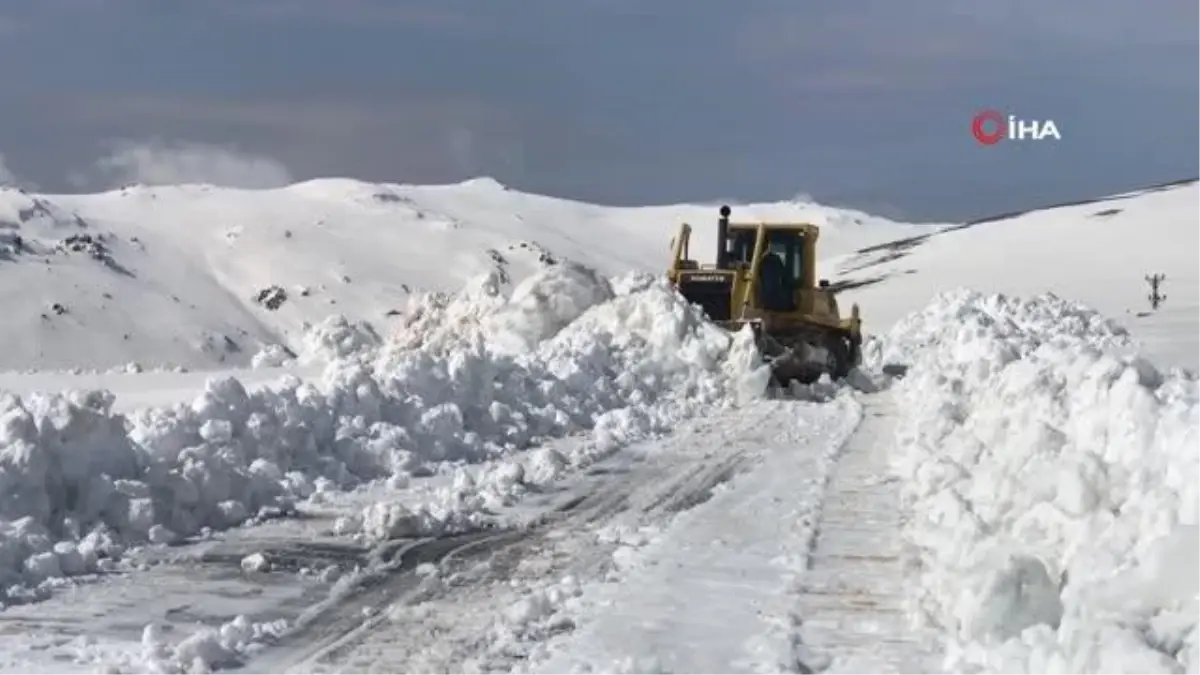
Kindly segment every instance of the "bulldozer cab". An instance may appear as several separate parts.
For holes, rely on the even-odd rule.
[[[776,321],[788,314],[811,314],[820,305],[828,305],[816,299],[815,254],[819,231],[815,225],[804,223],[730,223],[725,210],[719,222],[716,262],[702,266],[690,257],[691,226],[683,224],[674,243],[674,259],[667,275],[687,299],[703,307],[713,321],[730,321],[775,317]]]
[[[763,253],[757,281],[757,303],[763,310],[773,312],[790,312],[799,310],[801,293],[811,286],[808,260],[811,256],[816,236],[811,236],[807,226],[767,225],[763,230],[764,242],[760,249]],[[730,224],[727,240],[728,262],[744,269],[752,269],[759,236],[758,228],[752,225]]]

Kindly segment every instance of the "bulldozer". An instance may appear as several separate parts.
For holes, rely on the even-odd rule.
[[[730,222],[731,207],[722,205],[719,213],[715,264],[699,264],[690,257],[691,226],[684,222],[672,242],[673,257],[667,279],[687,301],[700,307],[711,321],[732,332],[751,326],[761,354],[770,365],[775,385],[788,388],[792,381],[810,385],[826,373],[833,380],[845,378],[861,359],[862,332],[858,305],[853,305],[846,319],[840,315],[834,291],[826,279],[816,280],[816,255],[819,227],[809,223]]]

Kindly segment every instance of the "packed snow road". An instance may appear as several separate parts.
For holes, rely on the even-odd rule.
[[[889,393],[860,396],[843,390],[828,402],[765,401],[740,412],[690,424],[676,434],[613,457],[526,508],[536,515],[526,527],[408,543],[361,596],[331,601],[288,637],[245,664],[245,672],[352,672],[509,671],[546,672],[930,672],[938,667],[942,645],[935,634],[911,630],[905,616],[898,487],[888,477],[886,454],[896,420]]]
[[[528,525],[438,545],[440,555],[422,556],[434,542],[414,544],[392,564],[396,570],[357,598],[331,604],[292,635],[245,664],[246,672],[422,671],[613,668],[632,658],[635,668],[652,659],[674,671],[725,672],[764,666],[796,668],[788,619],[796,597],[786,591],[790,578],[804,569],[829,466],[859,418],[858,403],[846,395],[829,403],[764,402],[743,411],[689,424],[671,437],[618,454],[515,514]]]
[[[637,543],[618,554],[610,583],[592,585],[583,596],[573,632],[533,655],[532,671],[545,672],[932,672],[940,664],[937,637],[910,631],[903,612],[903,560],[895,550],[900,540],[897,485],[887,479],[886,452],[895,420],[888,393],[860,396],[845,391],[824,404],[787,402],[763,404],[765,416],[745,431],[755,461],[751,467],[708,499],[676,517],[645,544]]]
[[[846,394],[828,403],[786,402],[765,403],[733,430],[738,436],[733,445],[748,462],[747,470],[710,497],[656,531],[645,543],[636,540],[617,554],[613,583],[594,585],[583,597],[585,618],[570,637],[552,646],[536,669],[545,672],[565,672],[583,666],[591,672],[721,672],[794,671],[801,667],[790,620],[798,597],[790,590],[795,578],[804,573],[819,524],[821,504],[832,465],[860,418],[860,405]]]

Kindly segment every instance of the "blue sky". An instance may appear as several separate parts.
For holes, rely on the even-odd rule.
[[[0,5],[0,53],[7,74],[0,112],[0,154],[15,180],[56,192],[96,189],[130,181],[200,180],[254,186],[329,175],[402,182],[441,182],[488,174],[519,189],[607,203],[632,204],[714,199],[763,200],[806,194],[822,201],[915,220],[952,220],[1123,190],[1200,173],[1198,5],[1194,0],[980,0],[287,0],[5,0]],[[1054,119],[1063,135],[1062,141],[979,147],[969,135],[971,116],[986,106],[1032,119]]]

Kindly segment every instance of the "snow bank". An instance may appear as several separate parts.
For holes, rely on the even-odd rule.
[[[1181,371],[1163,372],[1136,355],[1136,346],[1122,328],[1088,309],[1047,294],[1027,300],[963,291],[942,295],[867,348],[872,363],[903,362],[912,366],[895,391],[904,414],[894,464],[914,513],[906,533],[924,568],[922,584],[913,584],[916,608],[926,620],[945,627],[952,640],[946,666],[954,672],[1197,672],[1197,574],[1198,438],[1197,379]]]
[[[349,528],[360,527],[374,538],[442,533],[471,526],[488,510],[512,503],[531,487],[547,484],[632,442],[672,429],[679,420],[722,406],[738,405],[762,395],[768,378],[749,331],[732,336],[708,322],[697,308],[689,305],[662,280],[649,277],[628,278],[612,283],[583,268],[552,265],[516,287],[508,300],[502,295],[503,283],[494,275],[479,280],[456,298],[432,295],[420,302],[396,343],[409,348],[387,350],[378,361],[391,397],[411,399],[423,424],[438,429],[416,456],[469,463],[456,469],[453,482],[415,510],[406,500],[373,504]],[[513,450],[530,447],[590,429],[587,440],[562,449],[541,448],[520,458],[507,458]],[[404,389],[422,381],[417,398]]]
[[[642,280],[614,285],[584,268],[564,267],[542,271],[507,297],[495,276],[478,280],[457,296],[429,296],[416,303],[427,311],[413,316],[401,336],[404,347],[371,351],[373,333],[334,319],[313,343],[344,357],[329,366],[320,382],[283,381],[277,387],[248,391],[236,378],[214,379],[191,404],[141,411],[128,418],[112,411],[113,396],[106,392],[77,392],[47,397],[0,397],[0,584],[9,600],[30,586],[105,566],[131,544],[167,542],[286,511],[298,500],[383,479],[403,487],[410,476],[457,470],[453,484],[423,504],[384,503],[373,506],[354,524],[381,538],[470,526],[488,506],[518,497],[529,485],[547,482],[630,441],[671,428],[678,419],[761,393],[766,379],[748,335],[731,336],[712,325],[661,281]],[[547,449],[515,455],[516,451],[582,431],[591,435],[567,454]],[[515,352],[516,335],[529,349]]]

